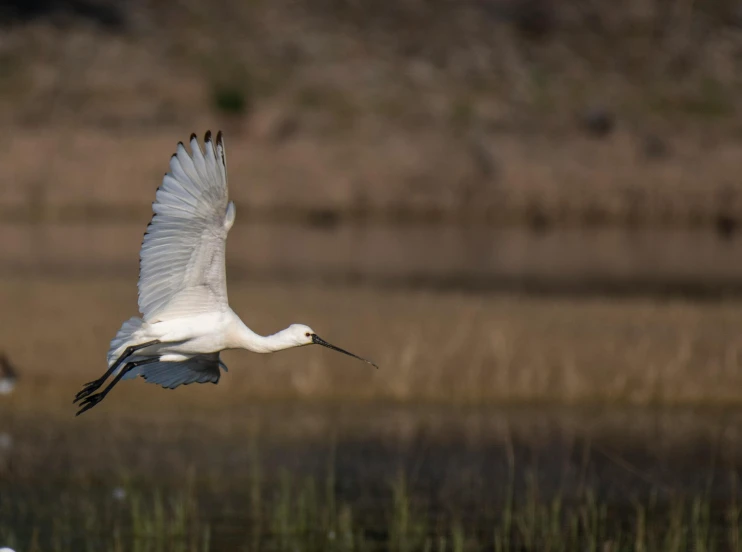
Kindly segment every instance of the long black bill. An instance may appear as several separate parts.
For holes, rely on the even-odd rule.
[[[328,348],[347,355],[355,358],[365,362],[373,366],[378,369],[378,366],[374,363],[368,360],[347,351],[333,345],[325,341],[315,334],[312,335],[312,340],[314,344],[318,344]]]

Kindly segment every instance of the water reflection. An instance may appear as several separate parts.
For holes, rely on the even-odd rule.
[[[512,286],[564,289],[621,289],[628,288],[706,290],[737,289],[742,278],[742,241],[736,239],[720,240],[714,232],[691,229],[555,229],[546,233],[520,228],[497,228],[481,225],[339,225],[331,227],[252,222],[247,219],[232,229],[228,243],[229,278],[327,278],[484,288]],[[101,274],[135,277],[144,222],[100,225],[76,224],[0,224],[0,266],[9,273],[52,271],[56,274],[94,275]]]

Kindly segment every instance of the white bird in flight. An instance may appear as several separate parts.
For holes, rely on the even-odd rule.
[[[204,141],[205,153],[201,149],[195,134],[190,137],[191,155],[180,142],[170,161],[170,169],[156,193],[152,218],[141,245],[138,303],[142,318],[134,317],[124,323],[112,341],[107,355],[108,369],[100,378],[86,384],[73,401],[80,401],[78,415],[97,405],[120,380],[142,376],[146,381],[171,389],[191,383],[217,383],[220,378],[220,368],[227,369],[220,359],[220,352],[227,349],[245,349],[258,353],[267,353],[313,344],[321,345],[364,361],[378,368],[374,363],[324,341],[308,326],[296,323],[270,336],[261,336],[246,326],[228,305],[225,268],[225,246],[228,233],[235,220],[235,206],[228,198],[227,173],[225,151],[221,131],[217,135],[215,144],[207,131]],[[113,375],[113,381],[102,391],[95,393]]]

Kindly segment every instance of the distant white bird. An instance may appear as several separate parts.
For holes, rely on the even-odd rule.
[[[15,388],[17,380],[17,375],[16,371],[5,354],[0,354],[0,395],[11,394]]]
[[[376,366],[369,361],[324,341],[307,325],[295,324],[270,336],[261,336],[249,329],[228,305],[225,269],[225,246],[228,233],[235,220],[235,206],[228,198],[226,158],[221,131],[214,144],[208,131],[205,136],[205,152],[202,152],[195,134],[190,137],[191,155],[180,142],[153,203],[154,215],[145,234],[141,249],[138,303],[143,318],[134,317],[125,322],[111,343],[107,358],[109,368],[102,377],[86,384],[73,401],[82,401],[77,416],[98,404],[120,380],[142,376],[146,381],[171,389],[191,383],[218,383],[221,369],[227,369],[220,359],[220,352],[226,349],[245,349],[258,353],[268,353],[311,344],[319,344]],[[113,380],[103,391],[93,394],[113,375]]]

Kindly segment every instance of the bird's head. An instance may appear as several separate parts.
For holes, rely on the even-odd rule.
[[[309,326],[302,324],[293,324],[287,328],[288,338],[292,340],[295,344],[297,346],[309,345],[313,343],[312,336],[317,334]]]
[[[315,344],[323,346],[336,351],[353,357],[363,361],[377,368],[379,367],[372,362],[331,344],[319,337],[309,326],[302,324],[293,324],[287,328],[288,338],[297,346],[301,346]]]

